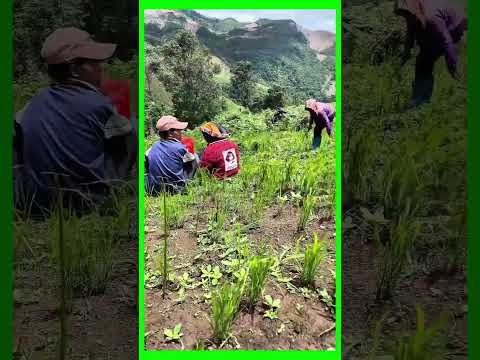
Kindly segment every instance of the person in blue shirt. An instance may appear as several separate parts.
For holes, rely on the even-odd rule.
[[[102,79],[102,62],[112,56],[116,48],[115,44],[98,43],[86,32],[76,28],[62,28],[53,32],[44,42],[41,54],[48,67],[48,71],[52,84],[34,96],[16,118],[16,128],[21,136],[21,171],[16,172],[15,183],[15,204],[17,208],[48,214],[56,204],[58,189],[62,188],[68,206],[76,210],[88,209],[108,194],[110,180],[124,180],[133,170],[136,157],[136,137],[129,120],[118,114],[109,99],[101,93],[99,89]]]
[[[172,193],[176,193],[182,190],[193,177],[198,166],[198,159],[195,155],[188,152],[186,146],[181,143],[182,137],[182,132],[188,125],[188,123],[178,121],[174,116],[162,116],[156,124],[156,128],[161,139],[155,143],[146,153],[145,170],[146,168],[145,183],[146,193],[150,195],[156,195],[164,191]]]

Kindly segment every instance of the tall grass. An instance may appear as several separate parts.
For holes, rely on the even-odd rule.
[[[111,217],[102,217],[96,212],[80,218],[71,211],[61,214],[58,210],[52,218],[52,229],[58,229],[63,224],[62,236],[55,230],[51,236],[52,258],[59,262],[62,252],[65,260],[64,265],[65,281],[69,288],[88,294],[100,293],[104,291],[113,269],[115,246],[114,238],[115,222]]]
[[[304,230],[315,207],[316,201],[316,197],[311,194],[308,194],[303,200],[303,202],[297,227],[297,231]]]
[[[319,266],[326,256],[326,252],[325,241],[319,241],[318,237],[315,232],[313,235],[313,240],[312,244],[307,246],[305,250],[302,271],[301,277],[301,281],[304,286],[308,286],[313,288],[315,285],[315,278],[317,270]]]
[[[230,284],[226,282],[221,288],[214,292],[211,303],[211,318],[210,322],[213,330],[213,336],[215,341],[219,342],[228,338],[230,334],[232,325],[238,312],[241,299],[243,294],[245,281],[242,281]]]
[[[446,343],[443,334],[444,330],[446,330],[448,318],[445,313],[441,314],[439,318],[431,325],[427,326],[425,322],[425,314],[421,306],[417,306],[416,311],[416,327],[414,331],[409,331],[399,337],[395,342],[392,348],[386,351],[381,357],[396,360],[438,360],[446,358]],[[380,345],[381,329],[385,316],[377,323],[373,338],[373,345],[369,352],[367,359],[374,360],[379,358],[378,354]]]
[[[247,295],[250,306],[252,311],[259,298],[263,293],[266,282],[270,269],[274,263],[274,258],[270,257],[255,256],[250,260],[249,265],[248,276]]]

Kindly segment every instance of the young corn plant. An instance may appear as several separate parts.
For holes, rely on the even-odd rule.
[[[305,250],[302,270],[301,279],[302,285],[307,286],[313,288],[315,287],[315,277],[318,267],[325,257],[326,253],[325,241],[319,241],[318,236],[314,232],[312,244],[307,246]]]
[[[225,283],[221,288],[214,292],[211,301],[211,316],[210,323],[212,327],[214,340],[218,343],[227,339],[230,337],[232,325],[237,315],[244,290],[245,285],[245,281],[244,279],[231,284]]]
[[[274,258],[270,257],[265,257],[255,256],[250,260],[248,274],[247,296],[251,311],[253,315],[255,305],[257,301],[262,294],[266,283],[267,277],[274,262]]]

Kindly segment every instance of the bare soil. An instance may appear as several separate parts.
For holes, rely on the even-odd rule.
[[[138,313],[137,308],[137,239],[124,239],[119,240],[118,247],[115,256],[116,260],[111,280],[108,284],[104,293],[86,297],[74,296],[71,309],[67,318],[67,359],[124,359],[129,360],[137,358]],[[14,339],[13,350],[15,359],[58,359],[60,324],[58,273],[49,261],[47,246],[43,243],[38,243],[33,247],[34,255],[24,253],[14,271],[14,323],[13,327]]]
[[[374,329],[379,320],[385,315],[385,320],[382,327],[380,348],[389,351],[397,340],[409,330],[414,331],[416,324],[416,306],[420,304],[425,313],[427,327],[438,319],[444,311],[449,317],[445,338],[438,345],[447,347],[445,359],[454,360],[467,359],[467,303],[466,268],[450,273],[444,272],[428,263],[425,258],[431,258],[435,251],[431,248],[427,249],[417,249],[415,253],[415,262],[409,268],[406,275],[400,279],[390,300],[380,303],[375,300],[378,251],[375,242],[363,242],[356,231],[343,234],[342,300],[342,333],[344,337],[342,354],[344,359],[364,359],[372,346]]]
[[[335,348],[335,320],[328,308],[316,295],[309,299],[299,294],[290,292],[287,288],[270,277],[264,292],[276,299],[280,299],[282,305],[278,312],[278,319],[271,320],[263,317],[265,309],[259,300],[252,316],[246,306],[242,306],[233,326],[232,333],[234,337],[224,344],[222,349],[270,349],[275,350],[298,349],[308,350],[331,349]],[[195,349],[197,343],[203,343],[205,347],[214,349],[220,347],[211,341],[212,331],[209,321],[210,305],[204,301],[201,287],[186,291],[187,296],[183,303],[177,302],[177,292],[169,288],[166,298],[162,300],[162,289],[158,287],[151,289],[145,288],[145,349],[150,350],[173,349]],[[267,209],[259,226],[248,234],[249,239],[260,247],[266,242],[274,252],[280,251],[282,246],[295,247],[296,240],[303,234],[297,232],[298,210],[294,207],[287,205],[280,214],[277,207]],[[194,259],[200,253],[193,227],[187,223],[182,228],[174,231],[171,235],[169,254],[177,259],[176,271],[179,275],[186,270],[191,270],[191,266],[202,263],[216,265],[216,256],[208,256],[204,258]],[[318,233],[321,237],[324,233],[327,237],[327,255],[318,272],[316,287],[326,289],[330,295],[335,293],[335,282],[331,271],[335,271],[335,227],[333,219],[316,219],[307,226],[306,234]],[[183,341],[177,343],[167,342],[163,333],[166,328],[172,329],[178,323],[182,323]],[[159,246],[164,239],[156,233],[147,233],[145,240],[146,253],[150,253]],[[286,276],[295,277],[299,274],[289,270]],[[189,274],[195,278],[201,274]]]

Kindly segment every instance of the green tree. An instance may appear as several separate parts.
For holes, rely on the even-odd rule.
[[[208,52],[200,43],[193,33],[186,31],[181,31],[171,40],[161,47],[160,52],[163,66],[159,71],[159,78],[171,96],[175,116],[182,120],[187,121],[192,125],[196,125],[215,116],[221,109],[221,93],[219,85],[214,81],[214,65],[211,57]]]
[[[233,100],[237,102],[241,105],[247,107],[251,107],[254,99],[255,85],[253,78],[252,70],[252,66],[250,62],[246,61],[238,61],[232,70],[232,75],[230,91],[230,95]]]
[[[273,87],[269,88],[266,96],[264,102],[264,107],[266,108],[275,109],[277,108],[284,107],[286,102],[285,95],[285,90],[281,87],[278,85],[273,85]]]

